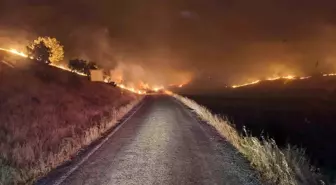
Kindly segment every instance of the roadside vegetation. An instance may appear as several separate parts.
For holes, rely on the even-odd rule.
[[[259,139],[250,135],[245,128],[243,134],[237,132],[234,126],[225,118],[214,114],[205,107],[198,104],[194,101],[184,97],[174,94],[173,96],[187,106],[194,110],[198,116],[216,129],[222,137],[226,138],[233,146],[249,160],[254,168],[260,172],[261,178],[268,184],[291,185],[321,185],[325,184],[322,175],[312,166],[311,166],[309,161],[305,156],[304,150],[299,148],[288,145],[287,148],[281,149],[279,148],[274,140],[269,138],[265,138]]]
[[[35,180],[76,155],[80,149],[88,145],[93,141],[97,139],[105,132],[111,128],[135,105],[141,100],[140,96],[103,83],[94,83],[87,80],[87,77],[82,77],[70,72],[60,70],[51,66],[32,61],[27,59],[19,62],[21,66],[15,68],[11,68],[0,63],[0,183],[2,185],[17,184],[32,184]]]
[[[68,67],[71,71],[80,72],[78,73],[87,74],[85,75],[90,76],[90,70],[95,70],[100,68],[94,62],[88,61],[81,59],[71,59],[73,60],[69,60]]]

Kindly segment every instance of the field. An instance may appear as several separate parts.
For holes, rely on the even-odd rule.
[[[255,137],[268,136],[274,139],[280,147],[284,147],[289,143],[306,149],[307,154],[311,159],[311,163],[320,168],[322,172],[333,178],[336,167],[336,150],[333,143],[336,139],[336,128],[335,124],[336,118],[336,77],[326,77],[318,76],[310,79],[290,81],[292,80],[281,80],[270,82],[264,82],[260,84],[233,89],[227,89],[219,93],[200,94],[196,95],[190,94],[184,94],[198,103],[207,107],[215,113],[227,116],[230,121],[234,123],[240,132],[244,125]]]
[[[100,137],[105,132],[116,124],[119,119],[123,116],[136,104],[140,101],[141,97],[107,84],[90,82],[87,77],[83,77],[43,64],[28,60],[21,60],[17,59],[17,64],[15,68],[9,66],[0,62],[0,184],[31,184],[38,178],[76,155],[78,151]]]

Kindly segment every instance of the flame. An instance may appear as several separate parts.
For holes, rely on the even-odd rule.
[[[171,84],[168,86],[172,87],[176,87],[181,88],[188,84],[190,81],[191,80],[184,82],[180,84]]]
[[[50,63],[51,66],[58,68],[62,70],[68,71],[74,73],[75,73],[81,76],[87,76],[87,74],[75,71],[74,71],[63,65],[59,64],[58,65],[56,64]]]
[[[232,88],[237,88],[250,85],[256,84],[260,82],[262,80],[258,80],[248,83],[236,85],[233,85]]]
[[[122,84],[123,80],[123,77],[120,75],[118,75],[117,78],[118,79],[116,83],[117,83],[117,87],[130,91],[137,94],[146,94],[148,90],[149,91],[160,92],[158,91],[164,90],[164,86],[150,86],[149,84],[142,82],[140,82],[139,88],[136,88],[132,86],[127,86],[124,84]],[[69,68],[67,66],[60,64],[56,64],[52,63],[48,65],[50,65],[59,69],[74,73],[81,76],[87,76],[86,74],[75,71],[73,71]],[[0,48],[0,50],[8,52],[25,58],[29,58],[29,56],[23,52],[21,52],[15,49],[10,49]],[[105,84],[106,83],[110,83],[108,79],[104,79]]]
[[[23,52],[18,51],[18,50],[10,48],[12,49],[10,49],[0,48],[0,50],[12,53],[13,54],[23,57],[28,58],[28,55]]]
[[[312,78],[311,77],[311,76],[307,76],[303,77],[298,78],[301,80]]]
[[[165,90],[164,86],[151,86],[147,83],[145,83],[141,81],[138,88],[126,86],[127,85],[122,84],[123,78],[120,74],[117,78],[118,79],[117,84],[118,87],[122,89],[128,90],[134,93],[141,94],[146,94],[148,90],[149,91],[153,91],[156,92],[163,91],[167,94],[171,94],[171,92],[166,90]],[[311,78],[313,76],[304,76],[300,77],[293,75],[288,75],[284,76],[275,76],[266,78],[266,82],[267,81],[273,81],[282,79],[293,80],[302,80]],[[33,59],[23,52],[17,50],[12,48],[10,49],[0,48],[1,51],[5,51],[21,57]],[[63,70],[71,72],[81,76],[87,76],[86,74],[70,70],[68,67],[60,64],[55,64],[51,63],[50,65],[60,69]],[[246,83],[240,84],[236,84],[231,86],[232,88],[236,88],[257,84],[265,80],[264,80],[259,79],[254,81]],[[181,88],[187,84],[190,83],[188,82],[190,81],[179,84],[172,84],[168,86],[175,86]],[[324,77],[333,76],[336,76],[336,73],[326,73],[321,75]],[[105,84],[109,82],[109,80],[104,80]]]
[[[300,77],[293,75],[287,75],[285,76],[275,76],[266,78],[266,81],[272,81],[283,79],[292,80],[302,80],[311,78],[311,76],[304,76]],[[237,88],[245,86],[247,86],[259,83],[263,81],[265,81],[265,80],[258,79],[260,80],[256,80],[252,82],[242,84],[234,85],[230,86],[233,88]],[[336,75],[336,74],[325,74],[322,76],[329,76]]]
[[[151,91],[158,92],[165,89],[165,88],[164,86],[156,85],[152,86],[147,83],[145,83],[141,81],[140,80],[139,87],[141,89],[147,91]]]
[[[186,82],[185,82],[178,85],[179,88],[181,88],[188,84],[189,82],[190,81]]]
[[[139,86],[141,89],[145,89],[146,90],[150,89],[150,87],[148,83],[144,83],[143,81],[140,81]]]
[[[164,90],[164,93],[169,95],[173,95],[174,93],[168,90]]]
[[[145,94],[146,94],[146,91],[136,89],[133,87],[128,87],[123,84],[117,84],[117,85],[119,88],[127,90],[137,94],[142,94],[140,95]]]
[[[323,74],[324,77],[331,76],[336,76],[336,73],[332,73],[328,74]]]

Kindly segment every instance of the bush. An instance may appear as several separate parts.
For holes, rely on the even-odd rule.
[[[69,61],[68,66],[70,70],[85,74],[88,76],[90,76],[90,70],[98,69],[97,65],[93,62],[87,61],[80,59],[73,59]]]
[[[32,47],[27,47],[28,52],[29,56],[33,58],[38,61],[49,64],[50,62],[49,58],[51,55],[51,49],[47,47],[45,43],[42,41],[36,44]]]

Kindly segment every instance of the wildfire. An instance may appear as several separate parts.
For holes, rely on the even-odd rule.
[[[165,89],[163,86],[151,86],[148,84],[140,81],[139,88],[136,88],[132,86],[127,86],[124,84],[122,84],[123,78],[122,80],[122,76],[121,76],[117,78],[120,80],[116,83],[119,88],[127,90],[137,94],[145,94],[148,92],[146,91],[151,91],[158,92]],[[87,74],[82,73],[75,71],[73,71],[66,66],[65,66],[61,64],[55,64],[51,63],[50,65],[59,69],[71,72],[81,76],[87,76]],[[4,51],[26,58],[30,57],[29,56],[23,52],[21,52],[15,49],[10,49],[0,48],[0,50]],[[105,83],[109,83],[110,81],[108,80],[104,80]]]
[[[164,87],[162,86],[154,86],[152,90],[156,92],[158,92],[164,89]]]
[[[152,86],[147,83],[145,83],[141,81],[139,84],[139,88],[146,91],[153,91],[158,92],[165,89],[165,87],[163,86],[158,85],[154,85]]]
[[[311,76],[307,76],[305,77],[301,77],[298,79],[302,80],[311,78]]]
[[[190,81],[185,81],[187,82],[184,82],[180,84],[171,84],[168,86],[172,87],[176,87],[181,88],[188,84]]]
[[[179,88],[181,88],[188,84],[189,82],[190,81],[186,82],[185,82],[178,85]]]
[[[258,80],[248,83],[236,85],[233,85],[232,88],[237,88],[250,85],[256,84],[260,82],[262,80]]]
[[[139,84],[139,87],[142,89],[146,90],[150,89],[150,85],[147,83],[145,83],[141,81]]]
[[[22,52],[17,51],[19,50],[13,49],[8,49],[0,48],[0,50],[12,53],[13,54],[23,57],[28,58],[28,55]]]
[[[300,77],[292,75],[288,75],[284,76],[270,77],[266,78],[266,82],[267,81],[273,81],[282,79],[293,80],[302,80],[311,78],[311,76],[306,76]],[[233,88],[237,88],[245,86],[247,86],[259,83],[263,81],[265,81],[265,80],[255,80],[255,81],[243,84],[236,85],[230,86]],[[322,76],[331,76],[336,75],[336,74],[325,74]]]
[[[82,73],[75,71],[72,70],[65,66],[60,64],[58,65],[51,63],[50,65],[57,68],[67,71],[75,73],[81,76],[87,76],[87,74]]]
[[[142,82],[139,83],[138,88],[136,88],[132,86],[127,86],[121,82],[123,81],[122,77],[121,75],[118,79],[117,86],[122,89],[123,89],[139,94],[145,94],[149,91],[152,91],[157,92],[162,91],[168,94],[172,93],[171,92],[166,90],[163,86],[150,86],[149,84]],[[273,81],[282,79],[291,80],[302,80],[311,78],[311,76],[304,76],[300,77],[292,75],[288,75],[284,76],[277,76],[269,77],[264,80],[261,79],[255,80],[251,82],[241,84],[237,84],[230,86],[233,88],[237,88],[252,85],[257,84],[263,81]],[[21,57],[28,58],[29,56],[23,52],[21,52],[15,49],[10,49],[0,48],[1,51],[5,51]],[[59,69],[75,73],[82,76],[87,76],[86,74],[74,71],[73,71],[66,66],[59,64],[58,65],[51,63],[50,65]],[[168,86],[171,86],[177,87],[181,88],[187,84],[189,82],[184,82],[186,83],[176,84],[172,84]],[[336,76],[336,73],[325,73],[327,74],[322,74],[323,77],[334,76]],[[109,79],[103,82],[109,83]],[[13,67],[15,66],[10,66]]]
[[[123,84],[117,84],[117,85],[119,88],[127,90],[137,94],[146,94],[146,91],[136,89],[133,87],[128,87]]]
[[[328,74],[324,74],[322,75],[326,77],[327,76],[336,76],[336,73],[332,73]]]

